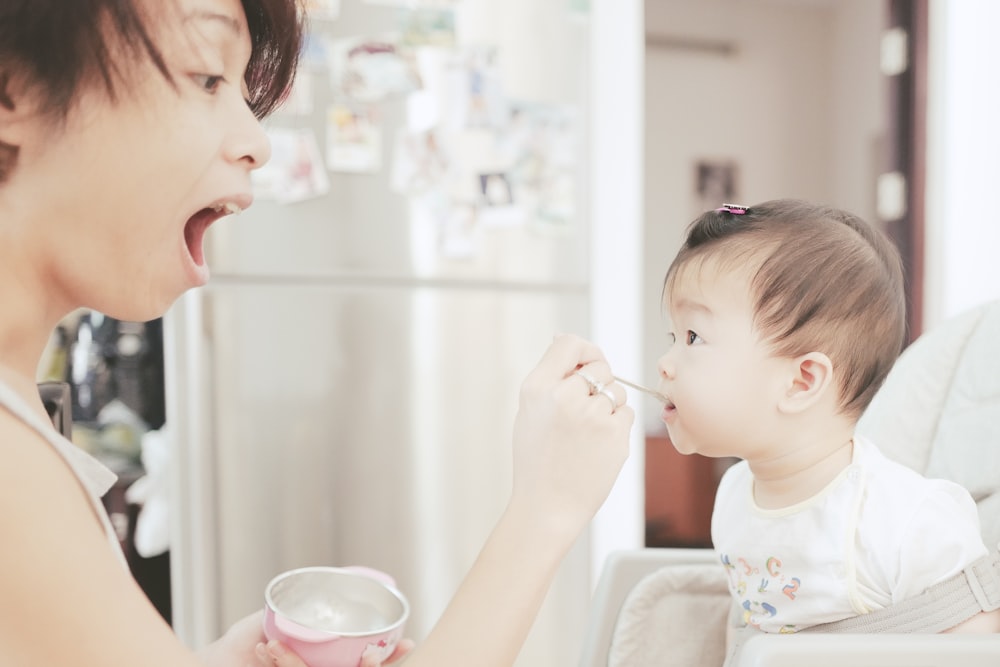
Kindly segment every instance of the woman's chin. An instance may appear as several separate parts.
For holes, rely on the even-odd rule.
[[[198,264],[192,261],[189,265],[189,270],[188,274],[190,287],[200,287],[206,285],[210,277],[210,271],[208,265],[204,263]]]
[[[141,302],[131,301],[126,308],[119,309],[110,304],[100,307],[95,306],[94,309],[109,317],[126,322],[148,322],[162,317],[170,307],[176,299],[153,302]]]

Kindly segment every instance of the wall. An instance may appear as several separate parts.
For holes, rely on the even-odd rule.
[[[809,2],[786,0],[703,0],[696,3],[683,0],[646,0],[647,61],[646,66],[646,210],[643,293],[645,366],[640,380],[656,383],[655,363],[664,346],[663,321],[659,314],[660,288],[666,268],[681,243],[684,228],[703,208],[695,194],[694,163],[701,158],[735,160],[739,166],[738,203],[754,203],[777,197],[797,197],[839,205],[873,220],[877,152],[884,122],[884,102],[878,65],[882,4],[868,0]],[[646,433],[660,434],[665,431],[654,408],[646,410]],[[690,46],[654,46],[664,36]],[[729,56],[696,45],[732,47]]]
[[[605,352],[615,372],[625,377],[638,377],[643,364],[640,351],[642,312],[642,296],[643,176],[643,8],[641,0],[591,0],[590,96],[593,116],[589,127],[592,150],[589,196],[591,227],[591,337]],[[613,490],[591,524],[591,584],[595,586],[606,559],[613,550],[643,547],[643,406],[629,400],[636,410],[636,424],[631,433],[630,454]]]
[[[996,85],[995,27],[1000,23],[1000,4],[992,0],[966,0],[962,2],[930,0],[928,144],[926,246],[927,284],[924,329],[973,306],[1000,297],[1000,264],[996,259],[1000,236],[995,203],[998,176],[997,157],[1000,152],[1000,132],[996,119],[1000,93]]]
[[[567,30],[567,4],[562,2],[466,0],[461,6],[459,31],[467,43],[497,43],[504,55],[503,80],[510,96],[552,103],[572,98],[576,87],[585,87],[589,96],[587,141],[593,156],[586,178],[596,187],[585,187],[591,238],[589,266],[591,316],[588,336],[601,346],[616,372],[626,377],[637,376],[643,364],[639,353],[642,281],[640,263],[642,230],[643,64],[643,8],[641,0],[590,0],[588,12],[579,13],[576,28]],[[643,433],[638,426],[633,432],[631,455],[608,499],[592,523],[589,536],[591,584],[595,586],[606,557],[613,550],[642,547]],[[586,82],[574,80],[566,74],[578,71],[581,56],[586,60]],[[637,423],[642,424],[641,406],[637,406]]]
[[[875,180],[883,161],[880,156],[888,115],[888,88],[879,70],[880,33],[888,20],[886,3],[872,0],[842,0],[829,6],[832,43],[831,78],[828,98],[831,112],[830,178],[831,190],[828,194],[831,202],[870,220],[875,220]]]

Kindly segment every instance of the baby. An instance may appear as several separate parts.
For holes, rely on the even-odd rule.
[[[893,245],[878,231],[850,213],[797,201],[779,200],[748,207],[728,205],[695,219],[665,278],[664,296],[673,344],[658,362],[662,392],[668,400],[662,418],[678,452],[743,459],[726,472],[717,492],[712,521],[712,540],[726,573],[743,625],[773,633],[790,633],[890,606],[956,574],[988,552],[982,540],[976,506],[966,489],[949,481],[928,479],[882,455],[874,444],[855,434],[856,423],[887,375],[904,344],[906,324],[901,261]]]

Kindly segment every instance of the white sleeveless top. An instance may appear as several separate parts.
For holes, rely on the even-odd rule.
[[[120,543],[101,499],[117,480],[117,476],[99,461],[61,435],[50,423],[40,418],[13,389],[0,380],[0,406],[38,433],[58,452],[72,471],[85,491],[93,510],[102,524],[106,536],[113,549],[123,564],[127,565]]]

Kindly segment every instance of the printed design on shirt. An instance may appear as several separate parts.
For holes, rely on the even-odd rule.
[[[742,604],[744,610],[743,615],[743,619],[744,623],[759,629],[761,623],[774,616],[777,612],[776,608],[765,602],[744,600]]]
[[[782,589],[782,593],[792,600],[795,600],[796,594],[799,588],[801,582],[799,578],[794,577],[790,579],[792,583],[784,586]]]
[[[800,577],[794,576],[784,570],[782,559],[776,556],[769,557],[761,564],[756,564],[752,558],[734,557],[722,552],[720,559],[726,573],[729,587],[743,610],[743,620],[746,624],[759,629],[761,624],[775,617],[783,605],[788,605],[795,601],[802,584]],[[796,627],[792,624],[786,624],[779,629],[780,633],[795,633]]]

